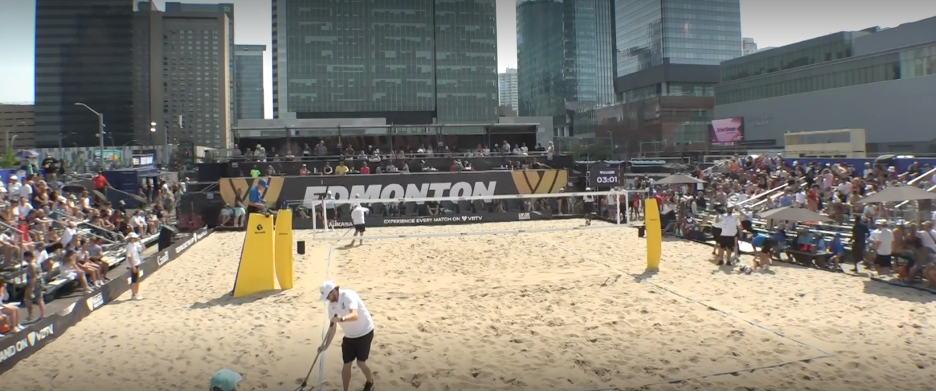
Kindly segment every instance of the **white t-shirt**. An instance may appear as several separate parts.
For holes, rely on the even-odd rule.
[[[732,237],[737,235],[739,222],[737,216],[733,214],[726,214],[721,216],[721,223],[722,229],[721,236],[726,237]]]
[[[11,182],[9,185],[8,189],[9,193],[12,197],[16,197],[20,194],[20,190],[22,186],[19,182]]]
[[[805,204],[807,200],[806,199],[806,195],[804,192],[800,191],[795,194],[795,202],[799,204]]]
[[[28,184],[24,184],[20,189],[20,197],[24,197],[28,199],[27,200],[31,199],[33,191],[31,185]]]
[[[351,215],[352,221],[354,225],[365,225],[365,215],[370,211],[364,207],[359,205],[351,211]]]
[[[931,250],[936,251],[936,240],[933,239],[936,238],[936,229],[932,229],[928,231],[922,230],[917,232],[917,236],[921,239],[923,246]]]
[[[351,290],[339,289],[338,301],[328,303],[329,316],[347,317],[353,309],[357,309],[358,313],[358,320],[339,323],[346,338],[356,338],[364,336],[374,330],[374,323],[372,317],[359,295],[355,292]]]
[[[33,208],[28,202],[27,204],[18,206],[16,208],[16,215],[20,217],[26,217],[33,209]]]
[[[891,230],[887,228],[882,229],[877,229],[872,232],[870,237],[872,241],[876,241],[880,242],[880,243],[877,249],[877,255],[892,255],[892,243],[894,238],[893,234]]]
[[[126,252],[125,254],[128,268],[133,267],[138,267],[142,262],[140,253],[140,249],[139,242],[129,242],[127,245]]]
[[[587,195],[583,197],[583,201],[586,203],[590,203],[594,202],[594,196],[588,195]]]
[[[73,228],[69,227],[64,230],[64,231],[60,240],[63,246],[68,247],[68,246],[72,241],[77,233],[77,230]]]

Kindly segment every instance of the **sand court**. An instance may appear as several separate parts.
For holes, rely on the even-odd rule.
[[[375,338],[370,362],[378,390],[591,389],[923,389],[936,384],[934,304],[931,294],[889,286],[846,275],[779,265],[772,274],[734,275],[706,261],[712,248],[684,241],[665,241],[660,273],[643,275],[645,247],[632,228],[530,234],[376,240],[349,249],[350,233],[334,247],[310,242],[311,232],[295,231],[296,240],[307,240],[307,255],[296,257],[296,289],[240,299],[225,297],[232,287],[244,233],[214,233],[144,282],[145,301],[120,301],[103,307],[0,378],[7,389],[203,389],[214,371],[227,366],[244,374],[241,390],[295,390],[308,370],[322,333],[324,306],[318,300],[318,286],[329,273],[341,286],[358,291],[376,320]],[[580,226],[581,220],[370,229],[369,235]],[[340,333],[324,360],[325,389],[340,389]],[[365,380],[356,369],[351,389],[360,389]],[[317,368],[309,384],[318,380]]]

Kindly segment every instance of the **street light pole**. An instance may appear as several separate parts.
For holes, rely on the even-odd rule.
[[[104,166],[104,117],[103,113],[99,113],[87,105],[79,102],[74,104],[77,106],[82,106],[98,116],[98,126],[99,130],[98,135],[99,139],[100,151],[99,161],[100,169],[103,170]]]

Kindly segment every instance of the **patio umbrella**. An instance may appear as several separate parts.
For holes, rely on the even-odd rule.
[[[914,186],[897,186],[893,187],[888,187],[865,198],[857,201],[856,203],[878,203],[897,202],[917,200],[921,200],[936,199],[936,194]]]
[[[758,216],[765,219],[769,219],[785,221],[808,222],[824,222],[833,221],[833,220],[816,212],[814,212],[804,208],[788,207],[782,207],[758,213]]]
[[[38,152],[37,152],[33,150],[21,150],[16,153],[16,157],[20,159],[29,159],[36,158],[39,156]]]
[[[697,178],[685,175],[679,174],[675,174],[653,182],[656,184],[700,184],[705,183],[705,181]]]

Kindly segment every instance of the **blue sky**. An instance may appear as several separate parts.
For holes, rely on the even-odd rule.
[[[881,1],[859,0],[741,0],[742,24],[743,37],[753,37],[760,47],[780,46],[843,30],[858,30],[874,26],[888,27],[936,16],[936,0],[897,0]],[[33,101],[33,68],[35,0],[0,0],[0,103],[24,103]],[[235,3],[235,39],[237,44],[265,44],[268,48],[265,58],[267,118],[272,117],[271,44],[270,0],[230,0],[218,1],[190,0],[183,2],[196,3]],[[516,65],[515,0],[498,0],[498,46],[499,70]],[[165,0],[156,0],[158,7],[164,9]]]

